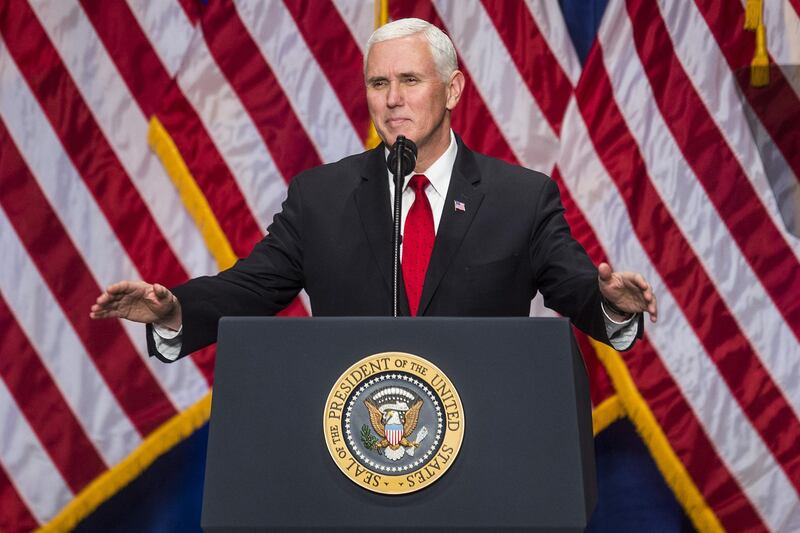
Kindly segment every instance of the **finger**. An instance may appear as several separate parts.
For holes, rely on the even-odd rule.
[[[106,288],[106,292],[110,294],[123,294],[129,291],[131,285],[129,281],[120,281],[110,285]]]
[[[611,279],[613,271],[608,263],[604,262],[598,266],[598,274],[599,280],[603,282],[607,282]]]
[[[657,304],[657,300],[655,295],[653,295],[652,300],[648,306],[648,314],[649,312],[651,322],[656,323],[658,316]]]
[[[648,285],[647,287],[643,289],[642,293],[642,297],[646,304],[650,305],[649,304],[654,301],[655,296],[653,292],[651,287]]]
[[[89,315],[93,319],[102,319],[116,317],[119,315],[114,310],[100,309],[96,309],[92,308]]]
[[[649,285],[641,273],[636,273],[634,278],[636,284],[639,288],[643,290],[647,290],[649,287]]]
[[[169,302],[171,299],[171,292],[167,288],[160,284],[154,284],[153,287],[154,293],[157,299],[162,302]]]
[[[157,283],[152,285],[154,295],[155,295],[158,300],[162,300],[166,297],[167,291],[165,287]]]

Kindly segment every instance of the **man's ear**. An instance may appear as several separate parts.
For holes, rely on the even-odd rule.
[[[446,107],[450,112],[456,107],[461,97],[465,84],[465,79],[464,75],[461,71],[457,70],[451,74],[447,87],[447,98]]]

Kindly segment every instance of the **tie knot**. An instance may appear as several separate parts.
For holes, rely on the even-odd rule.
[[[429,180],[426,176],[421,174],[417,174],[412,177],[409,183],[409,187],[417,194],[424,191],[425,187],[429,184]]]

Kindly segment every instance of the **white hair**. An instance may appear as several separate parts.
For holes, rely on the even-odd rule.
[[[416,18],[405,18],[388,23],[375,30],[367,42],[364,58],[364,73],[366,79],[367,61],[372,45],[379,42],[421,34],[427,40],[437,71],[444,82],[447,82],[452,74],[458,67],[455,47],[449,37],[441,30],[429,22]]]

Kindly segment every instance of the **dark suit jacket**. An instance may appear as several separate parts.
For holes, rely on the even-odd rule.
[[[387,169],[383,146],[302,173],[292,180],[284,206],[268,229],[268,235],[256,245],[250,255],[216,276],[197,278],[172,289],[182,305],[184,330],[181,357],[215,341],[220,316],[273,315],[285,307],[303,287],[309,296],[314,316],[384,316],[392,314],[392,225]],[[547,306],[572,319],[581,330],[607,343],[596,270],[581,246],[571,237],[555,183],[545,175],[472,152],[458,139],[458,152],[423,289],[418,315],[425,316],[528,316],[532,297],[540,290]],[[402,293],[401,314],[408,314],[408,302]],[[149,353],[157,355],[148,327]],[[464,203],[464,212],[453,208],[456,200]]]

